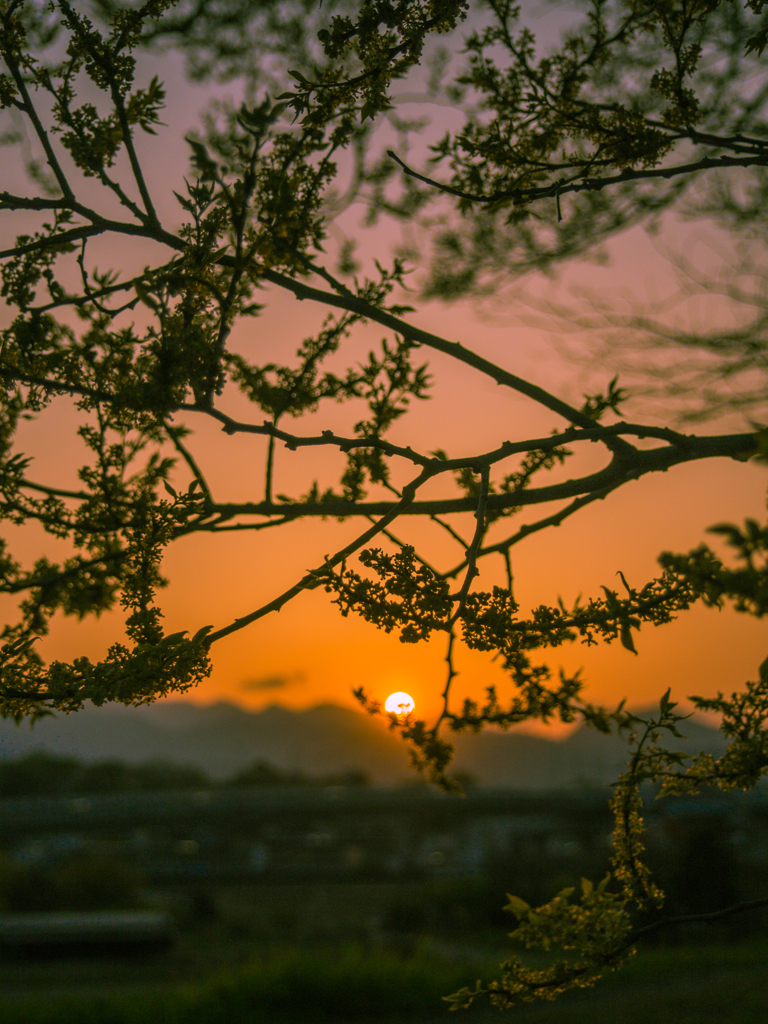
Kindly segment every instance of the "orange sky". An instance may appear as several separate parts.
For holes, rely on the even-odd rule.
[[[515,592],[524,613],[537,603],[600,594],[599,585],[616,586],[619,569],[637,587],[657,572],[656,557],[662,549],[687,550],[701,542],[708,524],[765,514],[765,468],[721,460],[691,465],[633,483],[555,529],[536,535],[514,550]],[[362,685],[378,699],[399,688],[414,695],[418,713],[434,714],[444,675],[444,639],[408,646],[355,618],[342,619],[323,592],[315,591],[215,646],[213,675],[189,698],[205,703],[226,698],[254,708],[274,701],[300,708],[326,701],[352,705],[351,688]],[[307,522],[261,533],[183,539],[168,553],[164,568],[172,582],[162,601],[168,631],[223,625],[274,597],[362,529],[356,523]],[[638,658],[617,645],[588,649],[576,646],[555,652],[549,664],[572,670],[583,664],[590,698],[612,703],[627,695],[632,705],[655,701],[669,685],[677,695],[728,690],[753,677],[766,654],[765,626],[752,618],[698,608],[656,632],[645,626],[637,641]],[[435,396],[394,429],[391,439],[427,451],[441,446],[454,456],[487,450],[503,441],[539,436],[562,424],[556,417],[441,356],[421,350],[436,376]],[[506,317],[490,322],[466,301],[450,308],[429,303],[411,318],[431,331],[474,348],[512,371],[574,402],[587,387],[603,386],[612,373],[609,368],[570,361],[560,354],[551,330],[524,325],[513,306]],[[226,437],[215,427],[188,421],[196,430],[195,451],[218,499],[260,498],[265,445],[259,440]],[[78,462],[77,420],[63,398],[40,421],[24,426],[19,447],[37,459],[31,477],[70,483]],[[244,352],[283,353],[318,325],[323,310],[270,291],[267,315],[239,329],[234,338]],[[643,281],[663,283],[666,270],[640,230],[615,247],[615,270],[586,266],[574,272],[583,282],[622,290]],[[101,656],[117,637],[117,615],[92,623],[57,619],[44,649],[48,657]],[[338,457],[315,450],[279,455],[276,489],[299,494],[317,476],[324,487],[333,484]],[[171,188],[179,189],[186,156],[160,136],[143,144],[153,166],[155,188],[166,192],[159,206],[173,220]],[[504,686],[503,676],[487,657],[458,649],[455,695],[479,697],[490,682]],[[458,560],[441,534],[430,534],[427,522],[413,520],[400,522],[394,531],[404,540],[415,538],[442,567]],[[296,425],[297,432],[314,433],[324,428],[349,429],[360,411],[332,406]],[[182,91],[168,108],[169,136],[177,139],[189,125],[189,94]],[[17,552],[30,559],[43,552],[37,530],[12,531]],[[358,331],[351,348],[361,359],[383,331],[372,326]],[[145,251],[125,245],[119,260],[141,267],[149,259]],[[485,588],[501,580],[499,563],[484,565],[478,585]],[[243,399],[228,398],[228,410],[247,416]],[[642,418],[644,408],[629,406],[626,418]],[[375,241],[385,258],[391,236]],[[61,550],[46,537],[45,553]],[[537,517],[549,508],[541,506],[526,515]]]
[[[617,569],[636,587],[657,573],[656,557],[663,549],[686,550],[701,542],[708,524],[760,515],[764,509],[765,469],[756,465],[720,460],[689,465],[632,483],[558,527],[530,538],[514,551],[516,594],[524,613],[537,603],[600,594],[600,585],[617,586]],[[361,685],[380,699],[396,688],[409,691],[421,713],[433,713],[443,679],[444,638],[408,646],[355,618],[343,619],[322,591],[296,598],[289,606],[215,645],[213,676],[190,697],[203,703],[226,698],[254,708],[276,700],[296,708],[324,701],[351,704],[351,688]],[[352,522],[298,522],[276,531],[183,539],[168,553],[164,568],[172,583],[162,598],[167,631],[223,625],[276,596],[362,528]],[[669,626],[641,631],[636,658],[617,644],[596,649],[577,646],[556,651],[549,664],[573,670],[583,664],[591,698],[613,702],[628,694],[633,704],[654,701],[670,684],[679,695],[729,689],[752,677],[766,653],[764,624],[733,612],[696,609]],[[439,356],[429,359],[437,379],[435,398],[416,409],[411,427],[399,424],[392,438],[427,451],[441,444],[452,456],[487,449],[505,440],[545,434],[558,419]],[[433,308],[421,313],[418,321],[497,358],[505,366],[571,399],[579,394],[571,381],[579,369],[553,354],[544,360],[548,339],[531,330],[488,327],[464,304],[458,309]],[[194,450],[218,498],[225,500],[259,496],[265,445],[259,440],[227,437],[201,423]],[[64,467],[74,468],[73,416],[62,399],[51,414],[26,428],[26,451],[36,450],[35,478],[65,480]],[[50,657],[101,656],[116,637],[112,615],[94,623],[57,619],[45,649]],[[277,488],[297,493],[315,476],[327,487],[338,459],[312,451],[279,455]],[[503,685],[503,676],[487,657],[458,649],[456,695],[480,696],[488,682]],[[444,568],[458,560],[456,548],[422,520],[402,520],[394,530],[403,540],[421,539],[426,553]],[[308,311],[280,295],[273,310],[242,344],[255,344],[271,320],[275,336],[295,335]],[[296,428],[309,434],[352,418],[351,410],[333,407]],[[501,560],[483,565],[478,587],[501,582]],[[31,535],[18,538],[30,557],[39,553]],[[246,409],[237,397],[230,408]],[[526,514],[543,515],[545,505]],[[263,685],[281,678],[284,685]],[[51,554],[57,545],[46,538]]]

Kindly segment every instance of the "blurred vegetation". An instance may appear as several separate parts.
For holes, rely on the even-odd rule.
[[[312,776],[297,770],[284,770],[263,759],[259,759],[224,781],[224,785],[243,786],[288,785],[351,786],[364,786],[370,784],[370,777],[365,771],[354,769],[317,776]]]
[[[86,762],[74,757],[49,753],[45,751],[33,751],[18,757],[0,761],[0,798],[120,793],[209,788],[216,786],[323,785],[368,785],[370,779],[365,772],[355,769],[326,775],[312,776],[298,771],[282,769],[261,759],[220,782],[215,782],[199,767],[162,760],[150,761],[135,765],[116,760]]]
[[[211,784],[206,774],[195,766],[174,764],[166,761],[153,761],[142,764],[132,765],[116,760],[85,762],[75,757],[53,754],[46,751],[33,751],[26,754],[0,762],[0,797],[61,796],[75,794],[93,794],[170,789],[203,788]]]
[[[307,1020],[308,999],[313,1001],[312,1021],[380,1021],[428,1024],[446,1019],[474,1022],[498,1020],[498,1010],[474,1007],[451,1019],[440,997],[443,993],[493,969],[493,958],[466,967],[426,949],[404,959],[386,951],[365,951],[358,946],[339,949],[292,949],[269,953],[242,966],[219,973],[195,987],[105,995],[54,994],[4,1002],[0,1008],[1,1024],[168,1024],[289,1024]],[[563,1024],[647,1024],[673,1021],[677,1024],[709,1024],[717,1020],[762,1024],[768,1004],[762,973],[768,949],[764,941],[758,944],[645,950],[597,990],[569,994],[555,1004],[516,1007],[516,1017],[531,1024],[554,1021]]]

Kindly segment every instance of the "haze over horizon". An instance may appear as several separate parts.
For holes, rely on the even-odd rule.
[[[130,708],[115,704],[99,708],[89,706],[75,715],[44,718],[31,730],[19,730],[10,721],[0,721],[0,762],[36,751],[96,761],[123,761],[133,764],[162,761],[201,768],[214,779],[223,780],[259,761],[265,761],[282,771],[299,772],[310,778],[363,771],[375,785],[413,785],[419,778],[409,766],[407,745],[382,720],[352,709],[326,703],[301,712],[275,704],[255,713],[223,701],[206,706],[178,700]],[[554,742],[555,736],[532,735],[530,730],[487,730],[480,734],[448,734],[458,753],[453,770],[481,784],[533,790],[610,785],[628,759],[626,741],[583,726]],[[687,740],[677,741],[682,748],[719,754],[725,746],[721,734],[700,721],[682,723]]]

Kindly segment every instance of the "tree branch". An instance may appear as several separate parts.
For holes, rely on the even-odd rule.
[[[566,499],[614,488],[651,472],[665,471],[675,465],[712,457],[747,458],[758,453],[754,434],[736,434],[691,439],[691,443],[682,450],[671,447],[636,451],[631,464],[612,458],[608,466],[598,472],[558,484],[506,494],[489,494],[486,508],[491,511]],[[395,506],[390,502],[378,501],[359,502],[330,501],[290,505],[290,511],[302,515],[319,515],[345,517],[358,514],[371,515],[387,515]],[[476,501],[470,497],[413,501],[401,512],[405,515],[440,515],[475,511]],[[261,515],[286,514],[286,506],[261,503],[224,503],[215,506],[216,510],[230,514]],[[431,476],[439,473],[446,464],[435,460],[439,465],[431,468]]]
[[[524,205],[546,198],[554,198],[559,195],[584,191],[599,191],[610,186],[638,180],[669,179],[686,174],[694,174],[703,170],[741,167],[768,166],[768,154],[763,153],[748,157],[705,157],[698,161],[673,167],[636,170],[628,167],[619,174],[607,177],[578,179],[583,176],[578,175],[570,182],[556,182],[550,185],[538,187],[520,187],[484,195],[467,192],[423,175],[411,168],[391,149],[386,154],[399,165],[404,173],[442,192],[473,203],[492,204],[511,201],[513,205]]]
[[[307,285],[270,268],[259,268],[259,273],[267,280],[293,292],[299,300],[309,299],[337,308],[341,308],[387,327],[413,343],[422,344],[451,356],[459,362],[471,366],[497,382],[525,395],[574,424],[584,427],[594,427],[594,421],[584,413],[541,388],[499,367],[456,342],[451,342],[414,326],[360,298],[331,276],[327,270],[308,264],[312,270],[326,279],[336,290],[336,295]],[[627,443],[618,439],[606,443],[618,450],[632,449]],[[233,258],[224,256],[220,262],[224,263]]]
[[[552,526],[559,526],[567,518],[585,506],[597,500],[603,500],[612,490],[621,485],[616,483],[615,487],[607,487],[601,490],[592,492],[579,498],[560,511],[533,523],[523,525],[516,533],[502,541],[482,548],[477,552],[477,557],[481,558],[494,553],[500,553],[504,556],[508,579],[511,584],[511,567],[509,561],[509,552],[512,546],[518,543],[531,534]],[[450,570],[443,574],[443,578],[453,578],[468,564],[466,559]]]
[[[403,489],[403,498],[376,523],[331,557],[326,559],[318,568],[309,572],[295,585],[276,598],[255,611],[212,633],[207,638],[207,642],[212,643],[243,628],[251,623],[273,611],[280,611],[283,606],[302,591],[321,585],[323,579],[334,566],[342,562],[384,529],[410,504],[417,489],[433,475],[429,468],[425,468],[414,480]]]

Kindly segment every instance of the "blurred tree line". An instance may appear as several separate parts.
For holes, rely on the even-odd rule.
[[[228,777],[215,781],[199,767],[162,760],[156,760],[138,764],[130,764],[116,759],[84,761],[76,757],[53,754],[45,751],[34,751],[15,758],[0,760],[0,798],[91,795],[114,793],[129,793],[248,786],[362,786],[370,784],[366,772],[356,769],[323,775],[310,775],[299,771],[283,769],[263,759],[259,759]]]

